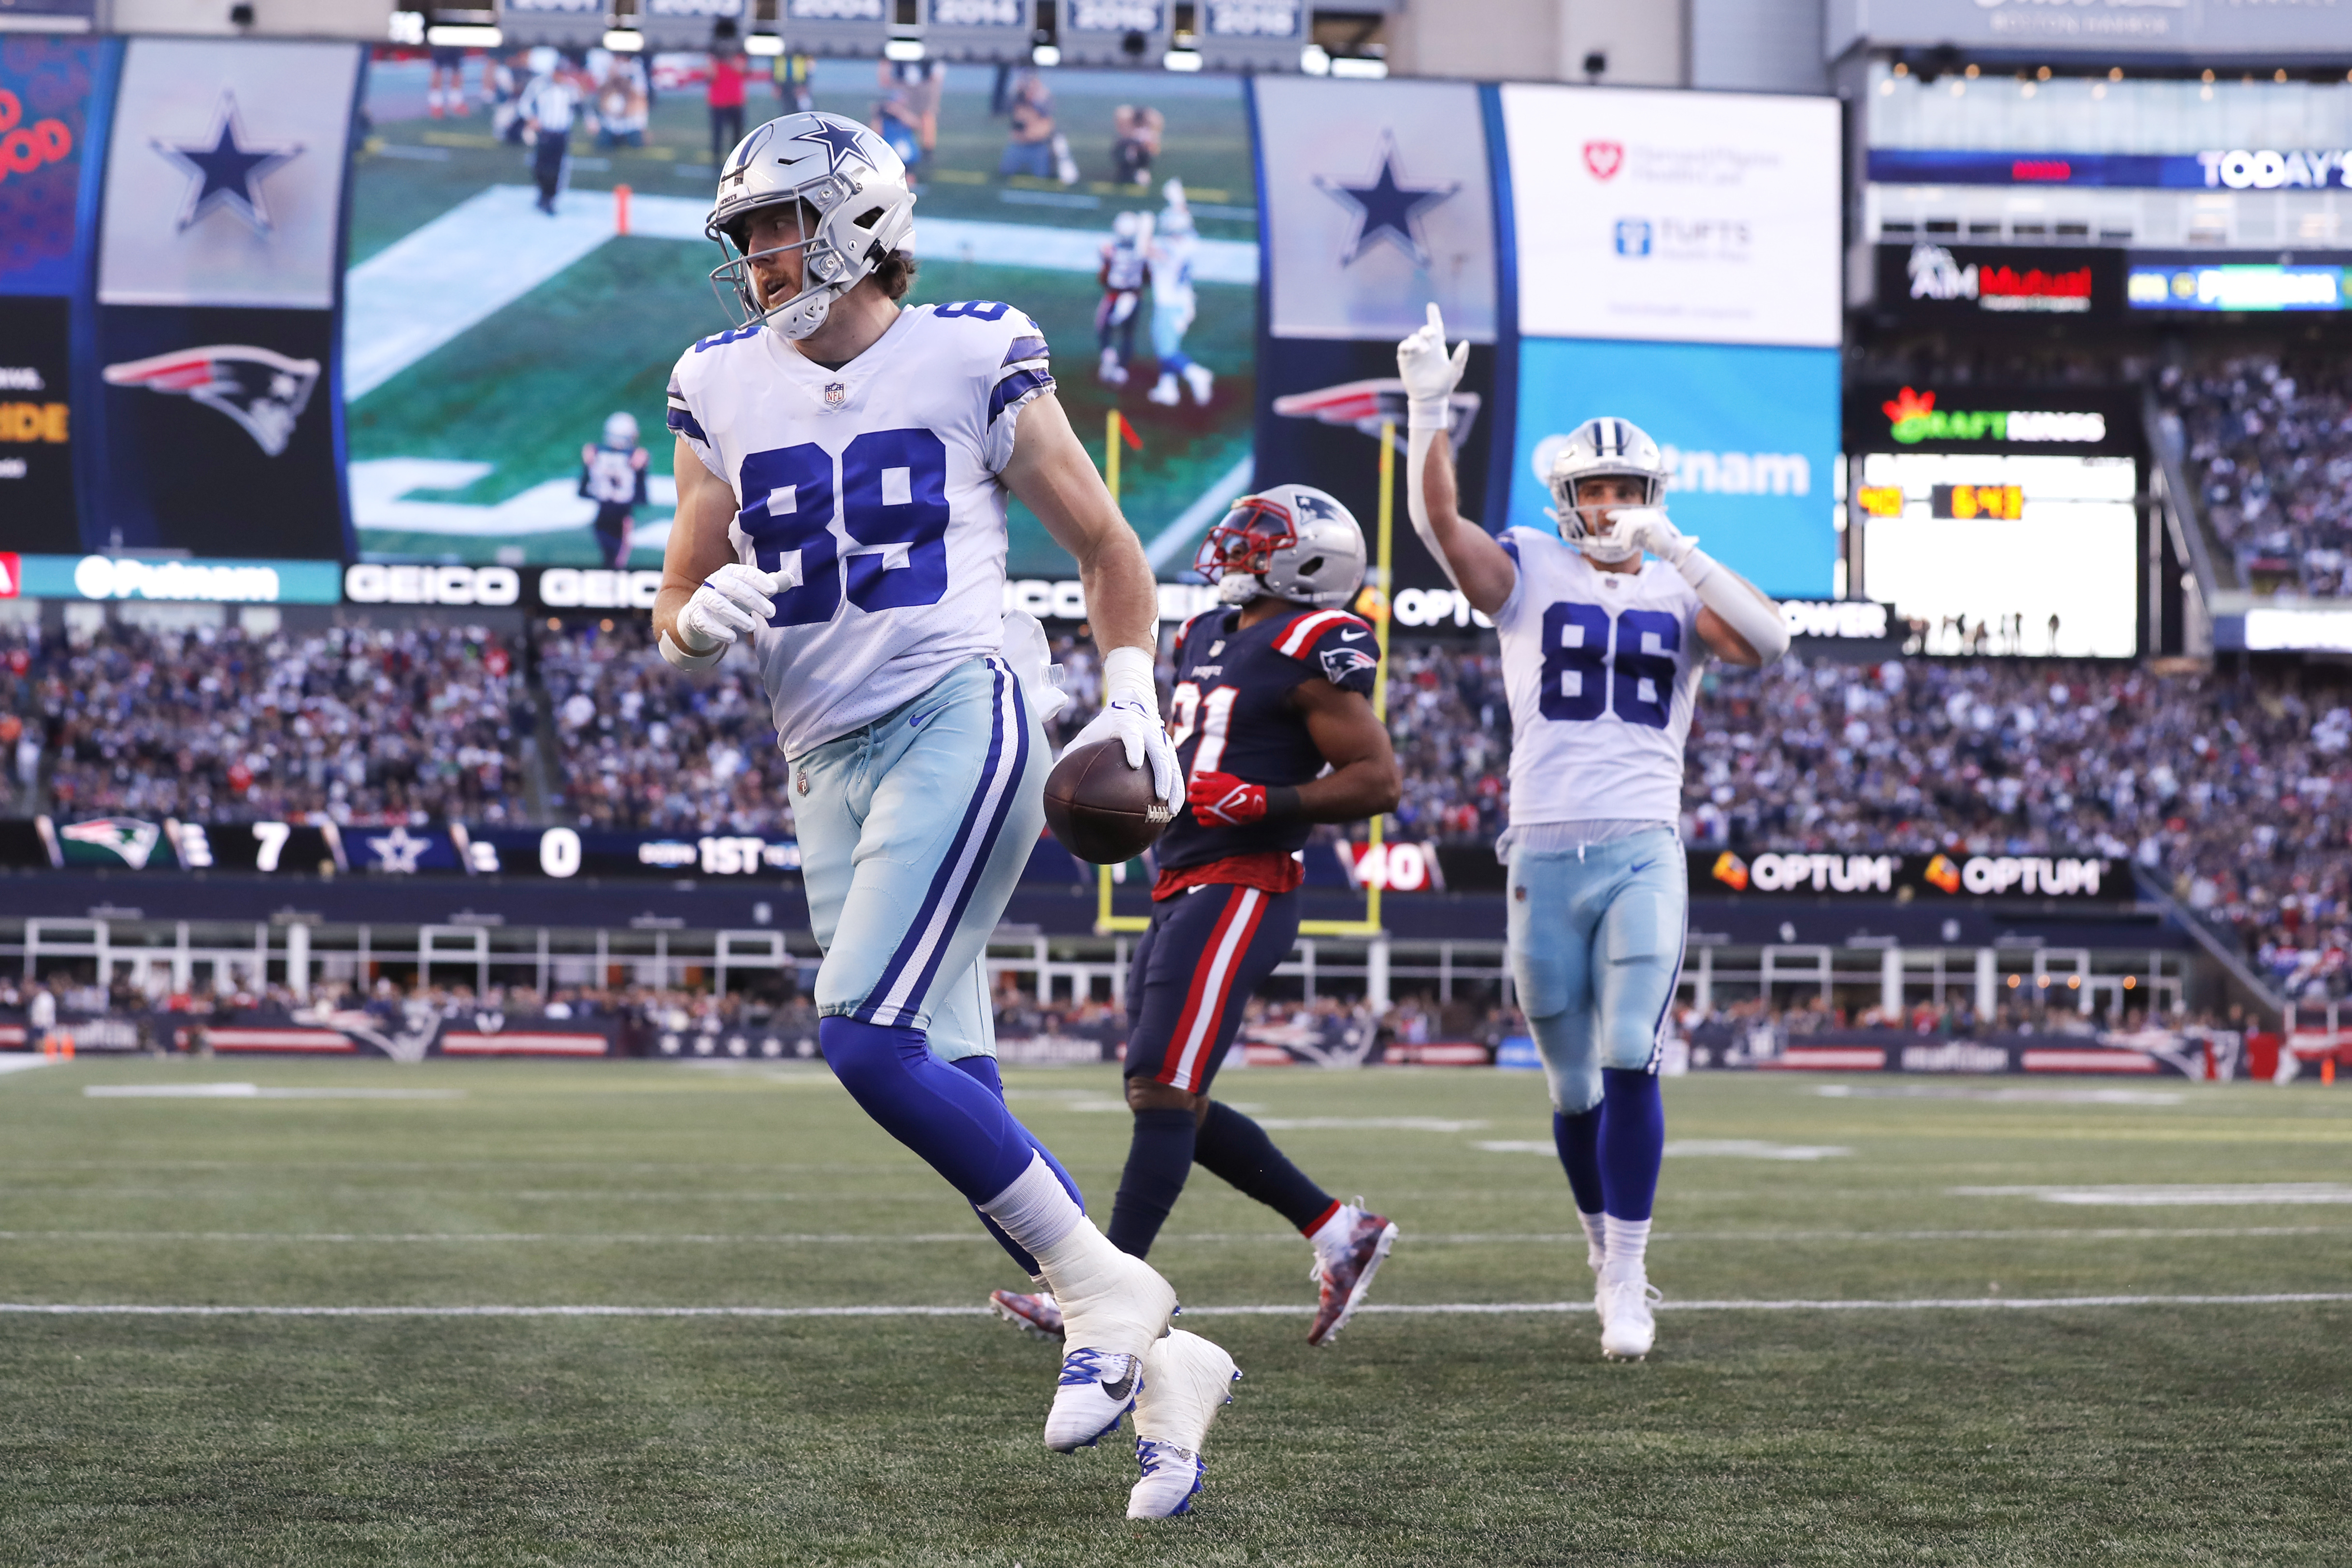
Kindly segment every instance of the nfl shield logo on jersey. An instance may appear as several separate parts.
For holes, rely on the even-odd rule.
[[[1349,677],[1375,668],[1377,661],[1373,655],[1361,649],[1343,647],[1329,647],[1320,652],[1320,660],[1326,679],[1335,686],[1346,686]]]
[[[824,395],[827,408],[837,410],[845,405],[846,396],[845,384],[835,382],[827,384],[824,389]]]

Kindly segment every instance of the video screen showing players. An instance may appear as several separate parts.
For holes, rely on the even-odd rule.
[[[1098,461],[1111,411],[1123,416],[1122,503],[1144,538],[1163,533],[1250,458],[1258,230],[1244,84],[1237,78],[696,53],[564,56],[519,49],[467,55],[454,85],[423,58],[378,58],[367,81],[370,134],[356,157],[346,337],[352,499],[362,559],[656,568],[677,501],[663,393],[672,364],[690,342],[731,326],[705,276],[720,258],[701,229],[734,122],[712,109],[714,76],[741,77],[744,125],[807,107],[872,124],[908,161],[919,193],[913,303],[1003,300],[1034,316],[1047,333],[1062,404]],[[1057,577],[1067,559],[1017,503],[1011,522],[1011,574]]]
[[[1865,590],[1873,599],[1892,603],[1920,630],[1921,653],[2128,658],[2137,653],[2137,467],[2130,458],[1881,452],[1864,458],[1857,509],[1864,516]]]

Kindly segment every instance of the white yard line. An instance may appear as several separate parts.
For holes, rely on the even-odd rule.
[[[787,1319],[987,1316],[992,1309],[979,1306],[864,1305],[821,1307],[566,1305],[371,1305],[352,1306],[0,1302],[0,1315],[394,1318],[719,1318]],[[2249,1306],[2352,1302],[2352,1291],[2237,1295],[2122,1295],[2100,1297],[1869,1300],[1664,1300],[1657,1310],[1670,1311],[2008,1310],[2144,1306]],[[1589,1315],[1593,1308],[1589,1300],[1556,1302],[1366,1304],[1359,1313],[1411,1316]],[[1305,1316],[1310,1309],[1304,1303],[1189,1308],[1186,1316]]]
[[[37,1055],[10,1053],[6,1055],[0,1055],[0,1076],[37,1068],[49,1065],[58,1058]]]
[[[1948,1189],[1951,1195],[1968,1197],[2025,1197],[2053,1204],[2091,1206],[2231,1206],[2273,1205],[2352,1205],[2352,1184],[2335,1183],[2275,1184],[2057,1185],[2037,1186],[1966,1186]]]
[[[353,403],[472,326],[556,276],[614,237],[612,203],[567,198],[552,218],[535,210],[536,192],[530,187],[501,185],[484,190],[349,270],[346,282],[344,381],[346,398]]]
[[[400,1233],[79,1229],[0,1230],[0,1242],[51,1241],[82,1243],[206,1242],[301,1245],[565,1244],[601,1246],[919,1246],[992,1242],[992,1237],[977,1227],[941,1233],[406,1232]],[[2352,1227],[2309,1226],[2248,1227],[1873,1231],[1738,1231],[1653,1233],[1652,1244],[1685,1243],[1780,1245],[1794,1241],[1860,1242],[1956,1241],[2023,1242],[2271,1237],[2347,1234]],[[1583,1233],[1406,1233],[1402,1238],[1409,1246],[1582,1246]],[[1163,1234],[1160,1239],[1171,1244],[1297,1246],[1289,1233],[1271,1232]]]

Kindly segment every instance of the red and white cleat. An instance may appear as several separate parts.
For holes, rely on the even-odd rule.
[[[1065,1335],[1063,1314],[1054,1297],[1048,1293],[1025,1294],[999,1289],[992,1292],[989,1302],[999,1316],[1026,1332],[1060,1341]]]
[[[1316,1236],[1317,1260],[1309,1275],[1319,1288],[1319,1308],[1307,1342],[1312,1346],[1323,1346],[1345,1326],[1367,1295],[1374,1277],[1399,1237],[1399,1227],[1383,1216],[1369,1213],[1353,1204],[1344,1205]]]

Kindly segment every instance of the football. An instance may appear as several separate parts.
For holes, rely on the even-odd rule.
[[[1150,846],[1173,819],[1173,812],[1154,795],[1150,767],[1129,767],[1120,741],[1106,740],[1070,749],[1055,763],[1045,787],[1045,810],[1055,838],[1080,858],[1097,864],[1117,864],[1131,858]]]

